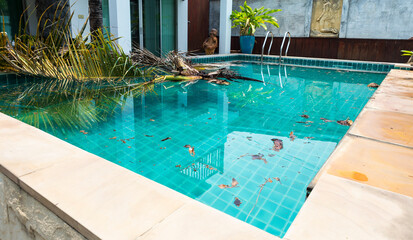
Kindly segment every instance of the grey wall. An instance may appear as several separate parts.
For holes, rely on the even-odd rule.
[[[343,0],[343,9],[341,23],[339,38],[345,38],[390,39],[408,39],[413,36],[413,0]],[[290,31],[293,37],[309,37],[312,9],[312,0],[248,0],[247,2],[251,7],[256,8],[263,6],[267,8],[279,8],[284,10],[274,14],[280,24],[280,28],[270,27],[269,29],[277,36],[283,35],[286,31]],[[219,0],[210,0],[210,28],[214,28],[219,29]],[[240,10],[239,6],[243,4],[245,0],[233,0],[233,9]],[[256,36],[265,36],[265,31],[262,29],[256,31]],[[239,36],[239,29],[233,29],[232,36]]]
[[[304,37],[309,35],[309,28],[306,28],[307,23],[309,27],[310,21],[312,2],[311,0],[250,0],[246,2],[253,8],[259,8],[263,6],[267,8],[280,9],[283,11],[272,14],[277,18],[280,28],[277,28],[271,25],[268,25],[268,30],[273,32],[277,36],[284,35],[285,31],[290,31],[291,34],[296,37]],[[210,28],[219,28],[219,0],[210,0]],[[240,11],[239,6],[243,4],[245,0],[233,0],[233,10]],[[265,36],[266,31],[261,28],[256,31],[256,36]],[[239,36],[239,28],[233,28],[232,33],[233,36]]]
[[[363,38],[386,39],[408,39],[413,36],[413,0],[349,0],[342,3],[348,2],[348,17],[342,21],[342,29],[340,33],[340,38]]]

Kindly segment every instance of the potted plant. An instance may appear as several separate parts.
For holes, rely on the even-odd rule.
[[[255,40],[255,36],[254,36],[256,29],[262,27],[267,30],[266,22],[278,28],[279,26],[275,17],[270,15],[270,14],[281,11],[281,9],[270,9],[262,7],[258,9],[257,8],[253,9],[249,6],[248,6],[246,0],[243,6],[240,6],[241,11],[232,10],[230,17],[233,22],[233,28],[240,26],[240,38],[241,52],[251,54],[254,46]]]

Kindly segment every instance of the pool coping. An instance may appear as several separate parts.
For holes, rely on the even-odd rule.
[[[355,60],[339,59],[317,58],[290,56],[282,56],[282,65],[287,66],[293,66],[339,70],[380,73],[387,73],[392,69],[413,70],[413,65],[400,63],[383,62],[365,61]],[[199,56],[188,56],[186,58],[196,64],[203,64],[230,61],[254,61],[260,64],[261,60],[261,54],[247,54],[237,53],[235,54],[203,55]],[[268,64],[275,64],[279,65],[279,55],[263,55],[263,63]]]
[[[0,113],[0,171],[24,190],[88,239],[105,239],[109,238],[122,239],[190,239],[199,236],[208,239],[281,239],[264,231],[190,198],[175,191],[70,144],[38,129]],[[311,229],[317,222],[312,218],[311,224],[302,224],[303,221],[309,221],[307,212],[317,210],[317,201],[323,201],[323,190],[336,181],[349,188],[363,184],[363,188],[377,188],[329,174],[321,170],[321,176],[313,191],[289,229],[284,239],[303,239],[303,233],[308,234],[307,230],[314,233]],[[321,228],[319,233],[332,232],[335,228]],[[380,188],[377,194],[396,194]],[[348,134],[360,123],[358,117]],[[395,72],[408,72],[399,70],[392,70],[385,80]],[[333,215],[333,219],[343,219],[342,215]],[[116,203],[127,198],[122,205]],[[374,96],[382,90],[383,83]],[[341,142],[334,153],[342,146]]]

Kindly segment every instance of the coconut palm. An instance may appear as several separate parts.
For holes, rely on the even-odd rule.
[[[102,29],[103,25],[103,15],[102,4],[102,0],[88,0],[89,10],[89,17],[90,31],[92,34],[93,37],[94,35],[94,34],[98,29]]]

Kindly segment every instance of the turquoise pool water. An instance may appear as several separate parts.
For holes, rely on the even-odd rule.
[[[23,91],[31,84],[23,79],[0,83],[0,111],[34,125],[66,141],[164,185],[277,236],[283,236],[305,201],[306,187],[332,152],[349,127],[336,124],[336,120],[355,119],[374,91],[366,86],[371,82],[381,83],[386,75],[382,74],[351,72],[270,65],[261,65],[242,63],[230,67],[242,75],[266,81],[262,83],[241,80],[228,86],[218,86],[202,81],[187,86],[179,83],[167,83],[156,85],[153,91],[138,95],[118,93],[85,97],[75,103],[67,101],[58,94],[53,94],[46,100],[39,94],[35,94],[25,101],[21,100]],[[283,148],[276,152],[272,139],[283,140]],[[190,155],[188,145],[195,148],[195,154]],[[290,137],[291,132],[295,137],[293,141]]]

